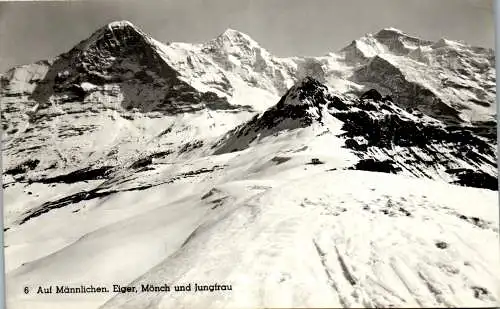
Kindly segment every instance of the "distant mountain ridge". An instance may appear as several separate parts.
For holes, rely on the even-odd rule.
[[[492,51],[445,39],[435,42],[420,39],[393,28],[387,28],[356,40],[336,54],[332,53],[322,57],[282,58],[273,56],[249,36],[233,29],[228,29],[212,40],[201,44],[175,43],[162,44],[128,21],[116,21],[102,27],[69,51],[51,60],[13,68],[2,75],[1,100],[5,166],[7,170],[21,170],[26,155],[39,158],[35,168],[26,170],[47,175],[55,170],[73,170],[78,166],[113,166],[130,162],[149,153],[167,153],[171,156],[185,156],[191,144],[206,145],[196,150],[206,154],[219,137],[259,113],[269,116],[274,105],[290,89],[302,89],[301,83],[309,78],[322,85],[318,89],[332,89],[340,96],[357,97],[371,89],[389,98],[396,105],[410,112],[415,110],[450,125],[471,127],[478,133],[492,131],[495,126],[495,84],[494,57]],[[99,135],[112,137],[108,142],[94,142]],[[301,111],[288,105],[285,114]],[[182,138],[163,132],[176,131]],[[158,124],[167,118],[170,124]],[[318,108],[312,106],[308,113]]]

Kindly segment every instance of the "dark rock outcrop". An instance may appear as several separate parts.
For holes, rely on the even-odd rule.
[[[336,105],[345,108],[343,103],[340,99],[336,99],[328,93],[328,88],[312,77],[307,77],[289,89],[276,105],[268,109],[261,116],[257,115],[247,122],[237,127],[226,134],[213,148],[216,148],[215,154],[239,151],[248,148],[250,144],[258,138],[262,138],[276,133],[283,130],[292,130],[309,126],[314,122],[322,123],[322,109],[330,104]]]
[[[391,173],[395,174],[403,170],[400,167],[396,165],[394,161],[390,160],[386,160],[380,161],[373,159],[364,159],[362,160],[361,160],[353,167],[350,169],[369,171],[387,173]]]
[[[485,173],[480,171],[476,171],[469,169],[452,169],[445,171],[448,173],[456,176],[458,179],[452,183],[458,184],[464,186],[480,188],[487,189],[495,191],[498,191],[499,187],[498,180],[497,178]]]
[[[360,96],[360,99],[364,100],[368,100],[368,99],[372,100],[376,102],[382,101],[383,98],[381,94],[375,89],[371,89],[369,90]]]

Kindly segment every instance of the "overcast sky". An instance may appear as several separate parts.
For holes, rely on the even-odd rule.
[[[337,51],[355,39],[367,33],[373,33],[385,27],[394,27],[423,38],[434,40],[444,37],[451,39],[463,40],[476,46],[494,47],[494,18],[492,0],[202,0],[193,0],[87,1],[48,2],[0,2],[0,73],[13,66],[52,57],[68,50],[98,28],[113,20],[129,20],[160,41],[202,42],[211,39],[229,27],[248,34],[276,56],[319,56],[331,51]]]

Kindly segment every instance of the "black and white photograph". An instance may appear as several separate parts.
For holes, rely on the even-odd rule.
[[[317,308],[401,308],[500,307],[500,260],[494,0],[114,0],[99,1],[75,1],[0,1],[0,96],[2,139],[3,244],[6,309]]]

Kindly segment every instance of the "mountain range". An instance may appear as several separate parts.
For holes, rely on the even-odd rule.
[[[54,58],[12,68],[0,76],[7,302],[15,309],[28,302],[39,309],[62,295],[26,295],[20,286],[101,284],[105,285],[180,284],[211,282],[232,284],[233,292],[164,295],[160,293],[73,295],[66,296],[72,307],[92,308],[235,307],[290,307],[493,306],[498,303],[499,261],[498,238],[496,84],[495,51],[452,40],[427,41],[390,27],[355,40],[339,51],[318,57],[274,57],[248,35],[229,28],[211,41],[195,44],[157,41],[128,21],[115,21],[102,27],[67,52]],[[68,306],[68,302],[51,303],[51,308]]]

